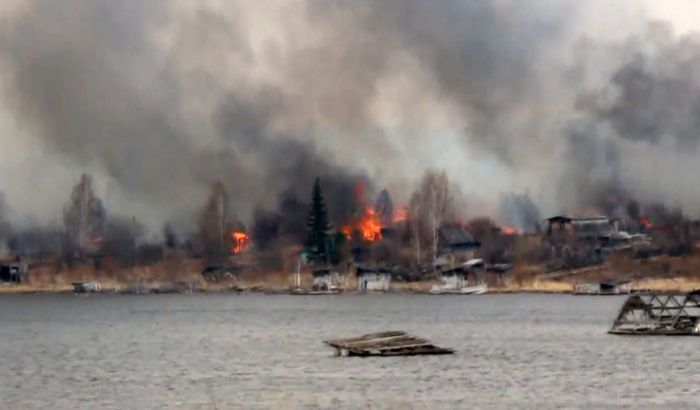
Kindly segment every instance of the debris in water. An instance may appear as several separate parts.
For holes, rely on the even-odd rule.
[[[383,332],[368,334],[353,338],[330,340],[323,341],[324,343],[336,349],[336,354],[342,356],[388,356],[413,355],[453,354],[455,350],[438,347],[426,340],[409,335],[405,332],[401,331],[387,331]]]

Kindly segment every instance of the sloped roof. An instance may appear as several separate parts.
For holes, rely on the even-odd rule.
[[[473,236],[470,232],[463,228],[457,227],[444,227],[440,229],[440,234],[443,240],[445,245],[450,247],[457,246],[479,246],[480,244]]]
[[[367,274],[386,274],[391,275],[391,271],[388,269],[379,267],[369,266],[359,266],[358,264],[357,269],[357,276],[361,276]]]
[[[334,271],[330,268],[318,268],[313,270],[312,275],[315,277],[327,276],[332,274],[333,272]]]
[[[605,221],[610,219],[605,216],[582,216],[560,215],[556,215],[546,219],[547,221],[552,222],[561,222],[565,223],[570,222],[588,222]]]

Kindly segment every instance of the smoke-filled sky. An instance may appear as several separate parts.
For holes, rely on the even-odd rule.
[[[295,191],[307,198],[315,175],[330,182],[368,178],[377,190],[387,186],[398,203],[406,201],[425,168],[443,168],[462,192],[470,215],[490,214],[502,195],[527,192],[546,214],[587,208],[621,192],[643,201],[659,201],[700,214],[700,188],[694,186],[700,173],[700,34],[700,6],[697,1],[517,0],[367,0],[345,1],[287,0],[228,1],[122,0],[5,1],[0,6],[0,183],[12,218],[19,223],[60,221],[63,206],[81,173],[92,174],[108,212],[136,216],[155,230],[168,220],[185,221],[205,203],[210,183],[218,178],[224,182],[238,216],[247,221],[256,206],[274,207],[281,192]]]

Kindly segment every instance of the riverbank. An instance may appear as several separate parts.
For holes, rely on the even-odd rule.
[[[98,281],[104,293],[140,294],[155,293],[240,293],[281,294],[289,293],[292,286],[290,273],[286,272],[265,272],[227,277],[215,282],[205,280],[201,273],[204,266],[201,260],[167,262],[131,269],[97,270],[88,266],[75,266],[69,269],[58,269],[51,265],[36,266],[31,270],[27,282],[19,284],[0,284],[0,294],[45,293],[73,293],[73,282]],[[543,266],[518,264],[508,273],[504,285],[498,286],[489,282],[489,293],[571,293],[575,284],[592,283],[613,280],[630,282],[631,288],[665,292],[677,291],[684,292],[700,289],[700,255],[694,254],[681,257],[670,257],[666,256],[637,260],[626,258],[612,258],[604,264],[584,268],[551,272],[545,271]],[[437,283],[435,278],[414,282],[392,281],[388,293],[428,293],[433,285]],[[355,293],[358,287],[355,277],[348,277],[342,287],[349,293]],[[313,282],[311,274],[307,272],[302,274],[301,281],[302,288],[310,289]]]
[[[256,282],[251,284],[241,283],[212,284],[204,283],[143,283],[139,284],[101,283],[102,289],[100,293],[125,294],[209,293],[214,294],[228,293],[233,294],[291,294],[289,287]],[[490,287],[487,293],[493,294],[533,293],[564,294],[572,293],[573,283],[549,280],[532,280],[521,284],[509,283],[504,286]],[[659,292],[689,292],[696,289],[700,289],[700,281],[692,278],[676,277],[678,278],[648,279],[633,283],[632,289],[641,289]],[[73,286],[69,284],[1,284],[0,289],[0,294],[34,294],[41,293],[50,294],[73,293]],[[386,293],[395,294],[430,294],[430,289],[435,281],[423,281],[408,283],[394,283]],[[355,287],[349,287],[341,294],[353,294],[358,293]]]

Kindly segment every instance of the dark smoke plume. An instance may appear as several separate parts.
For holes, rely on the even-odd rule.
[[[528,193],[518,194],[513,193],[502,197],[499,208],[500,217],[504,224],[520,229],[522,231],[531,233],[540,231],[542,222],[542,216],[537,206],[533,201]]]
[[[513,0],[442,1],[392,0],[265,2],[230,1],[215,5],[173,1],[31,0],[0,16],[0,74],[4,108],[38,147],[38,160],[13,169],[18,181],[7,181],[8,202],[26,203],[46,220],[57,217],[63,199],[42,190],[26,191],[24,175],[62,174],[61,189],[67,189],[75,176],[88,171],[111,212],[137,216],[154,232],[169,220],[178,228],[191,226],[210,181],[220,180],[229,194],[230,208],[245,221],[265,219],[266,230],[294,230],[281,202],[305,204],[314,178],[321,176],[332,222],[339,223],[353,212],[352,188],[360,179],[373,186],[390,186],[398,202],[406,202],[421,174],[430,167],[445,168],[464,193],[534,192],[543,213],[597,207],[605,211],[625,208],[628,201],[678,203],[687,211],[700,212],[700,192],[680,182],[696,172],[700,84],[697,66],[700,43],[695,36],[679,36],[657,25],[619,24],[621,36],[610,40],[585,30],[587,19],[622,14],[622,7],[570,0],[525,2]],[[29,150],[20,131],[8,144]],[[671,165],[653,174],[644,167],[650,163]]]

